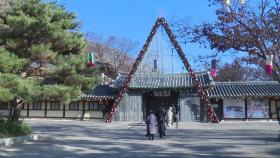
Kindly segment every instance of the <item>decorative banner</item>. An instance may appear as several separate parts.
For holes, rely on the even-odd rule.
[[[214,78],[215,77],[217,76],[217,60],[213,59],[215,60],[211,60],[211,69],[210,76]]]
[[[88,58],[87,65],[90,67],[94,67],[95,66],[95,62],[94,53],[90,52],[88,54]]]
[[[263,99],[261,100],[251,100],[248,102],[247,109],[247,117],[250,118],[269,118],[269,103],[268,99]]]
[[[171,91],[155,91],[153,92],[155,97],[162,97],[167,96],[171,96]]]
[[[224,117],[225,118],[245,118],[245,100],[237,100],[230,98],[228,99],[224,99],[223,109]]]
[[[208,119],[209,117],[210,122],[214,123],[218,123],[219,121],[212,107],[211,106],[210,102],[205,93],[200,82],[199,82],[197,77],[193,72],[189,63],[184,54],[182,49],[176,40],[176,38],[172,32],[166,20],[162,17],[158,18],[149,35],[146,41],[146,42],[140,52],[128,76],[120,90],[116,96],[113,104],[109,114],[106,120],[106,122],[111,122],[115,113],[117,106],[120,102],[128,87],[132,78],[144,56],[156,32],[158,28],[162,25],[166,32],[171,42],[178,53],[185,67],[189,73],[192,78],[192,81],[194,84],[202,101],[206,107],[207,111]]]
[[[271,75],[273,71],[273,55],[266,55],[266,57],[265,70],[267,74]]]

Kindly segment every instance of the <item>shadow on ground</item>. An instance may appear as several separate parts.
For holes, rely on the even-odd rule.
[[[185,157],[191,157],[195,158],[200,157],[268,157],[279,157],[280,153],[280,143],[277,138],[275,133],[268,130],[250,130],[246,129],[238,130],[224,130],[184,129],[176,130],[170,128],[167,132],[168,135],[166,140],[158,140],[150,141],[145,139],[145,125],[140,123],[122,124],[107,124],[75,121],[63,122],[54,122],[40,122],[32,123],[33,129],[39,136],[39,141],[23,144],[16,145],[11,147],[0,149],[0,157],[40,158],[63,157],[71,158],[78,157],[92,157],[96,158],[119,157],[172,157],[176,158]]]

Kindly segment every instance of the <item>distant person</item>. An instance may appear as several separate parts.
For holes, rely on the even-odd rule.
[[[173,112],[172,118],[172,122],[171,124],[172,126],[175,121],[176,109],[174,105],[173,103],[171,107],[172,107],[172,114]]]
[[[165,139],[165,134],[166,128],[165,124],[166,120],[165,111],[164,109],[160,109],[158,113],[157,121],[158,125],[158,130],[160,138],[161,140],[162,138]]]
[[[149,138],[149,140],[154,140],[154,136],[156,133],[156,118],[154,113],[151,109],[150,111],[146,121],[147,127],[147,134]]]
[[[178,129],[179,121],[179,112],[177,111],[175,115],[176,129],[177,130]]]
[[[173,119],[173,112],[172,107],[169,107],[167,113],[167,126],[170,127],[171,127]]]

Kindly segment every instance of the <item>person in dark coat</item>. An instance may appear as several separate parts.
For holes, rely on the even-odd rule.
[[[149,137],[149,140],[154,140],[154,136],[156,133],[156,118],[154,112],[151,110],[148,116],[146,121],[147,125],[147,129],[148,133],[147,133]]]
[[[165,134],[166,128],[165,124],[166,120],[166,116],[164,115],[166,115],[164,109],[161,109],[158,113],[157,121],[158,125],[158,130],[160,138],[160,139],[164,138],[165,140]]]

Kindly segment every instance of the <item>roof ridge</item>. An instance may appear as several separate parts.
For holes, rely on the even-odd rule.
[[[189,75],[189,73],[134,73],[134,75],[156,75],[154,76],[159,75],[179,75],[177,76],[182,75]],[[196,72],[193,73],[197,74],[205,74],[210,72],[208,71],[200,71]],[[120,75],[128,75],[128,73],[124,72],[119,72]]]
[[[279,82],[277,81],[232,81],[234,82],[231,81],[229,82],[215,82],[215,84],[221,84],[219,85],[223,84],[225,85],[236,84],[279,84]]]

